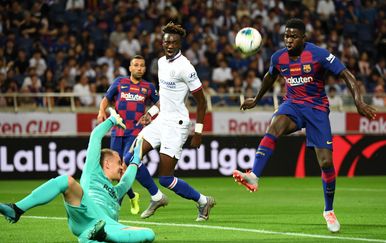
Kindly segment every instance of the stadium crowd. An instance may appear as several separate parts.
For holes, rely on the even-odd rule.
[[[232,99],[222,98],[222,94],[244,94],[252,97],[261,86],[262,76],[268,67],[272,53],[278,49],[284,47],[282,35],[285,22],[292,17],[299,17],[306,23],[307,39],[335,54],[359,80],[364,94],[373,94],[369,103],[379,106],[386,106],[385,84],[386,78],[386,30],[385,5],[383,1],[367,0],[319,0],[291,0],[287,1],[275,0],[208,0],[156,0],[35,0],[18,1],[2,0],[0,7],[0,93],[72,92],[78,95],[77,106],[95,106],[99,104],[92,94],[105,92],[117,75],[128,75],[129,59],[138,53],[145,57],[147,68],[145,79],[158,86],[157,73],[157,59],[163,55],[161,44],[161,27],[171,21],[179,23],[187,30],[188,34],[183,44],[184,53],[195,67],[203,84],[205,95],[220,95],[212,98],[212,102],[222,105],[232,105],[238,103]],[[258,54],[245,58],[234,47],[234,39],[237,31],[246,26],[251,26],[259,30],[263,37],[264,44]],[[341,106],[340,95],[348,92],[347,87],[333,76],[328,76],[326,90],[334,99],[333,105]],[[46,100],[25,97],[21,102],[44,107]],[[69,98],[63,97],[55,100],[55,105],[60,106],[69,105]],[[0,101],[0,106],[12,106],[13,100],[2,97]],[[272,92],[281,94],[284,80],[277,84]],[[273,103],[269,98],[260,105]]]

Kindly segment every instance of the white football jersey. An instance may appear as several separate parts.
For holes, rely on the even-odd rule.
[[[167,60],[165,55],[158,60],[159,95],[160,97],[160,111],[159,115],[161,119],[189,122],[189,113],[185,103],[190,91],[191,93],[201,88],[202,85],[195,69],[188,59],[179,52],[173,59]]]

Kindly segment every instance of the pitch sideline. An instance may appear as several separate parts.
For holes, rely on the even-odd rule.
[[[191,224],[164,223],[156,222],[133,221],[127,220],[120,220],[119,222],[134,224],[147,225],[171,226],[174,227],[197,228],[209,229],[213,229],[229,231],[237,231],[254,233],[263,234],[280,235],[300,237],[311,238],[327,239],[346,240],[356,241],[375,242],[379,242],[386,243],[386,240],[379,239],[361,238],[350,237],[334,236],[311,234],[300,233],[282,232],[265,230],[242,228],[207,225]],[[55,217],[33,216],[23,216],[23,218],[39,219],[48,220],[68,220],[64,217]]]

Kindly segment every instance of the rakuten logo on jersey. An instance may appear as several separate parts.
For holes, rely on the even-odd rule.
[[[284,77],[287,83],[291,86],[297,86],[302,85],[306,83],[312,82],[313,81],[313,77],[303,77],[299,76],[301,77],[289,77],[291,78]]]
[[[121,92],[121,98],[126,100],[127,101],[144,101],[145,99],[145,97],[140,95],[136,94]]]

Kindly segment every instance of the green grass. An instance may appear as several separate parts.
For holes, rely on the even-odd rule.
[[[128,199],[124,200],[121,213],[121,219],[123,223],[128,225],[150,227],[156,232],[156,242],[256,242],[260,241],[269,242],[359,242],[374,239],[378,242],[386,242],[386,176],[372,177],[338,178],[335,200],[335,211],[342,225],[340,234],[332,234],[328,232],[322,215],[322,211],[324,203],[320,178],[313,177],[302,179],[275,177],[262,178],[260,191],[256,193],[249,193],[230,178],[185,178],[189,183],[204,194],[215,196],[217,203],[211,214],[210,220],[206,222],[195,222],[197,211],[194,202],[183,199],[164,189],[170,200],[169,206],[160,209],[152,218],[144,220],[129,214]],[[16,225],[9,224],[4,220],[0,220],[0,242],[76,242],[77,240],[69,231],[66,221],[62,199],[59,195],[54,201],[47,205],[35,208],[27,212]],[[43,181],[0,181],[0,202],[13,202],[21,199]],[[147,208],[149,196],[137,183],[134,188],[141,194],[141,209]],[[43,216],[48,218],[34,218],[30,216]]]

